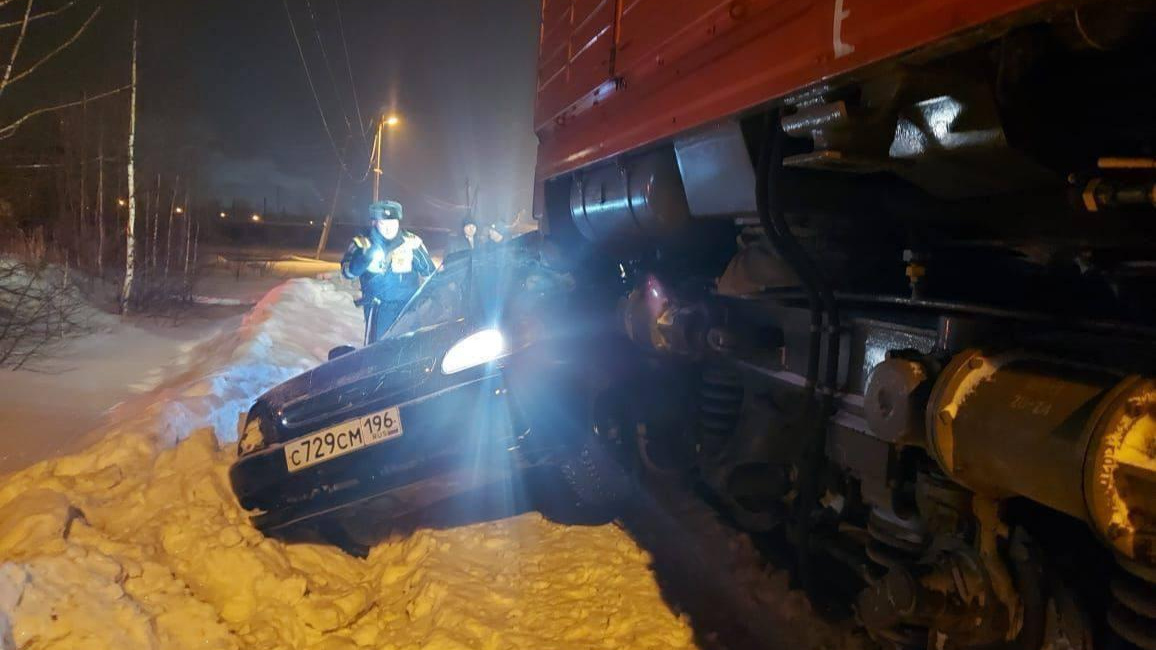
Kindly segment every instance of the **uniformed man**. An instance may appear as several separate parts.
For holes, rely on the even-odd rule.
[[[366,234],[355,236],[341,262],[342,274],[349,279],[359,279],[362,295],[356,303],[363,308],[366,322],[365,344],[369,345],[379,340],[394,322],[406,304],[421,285],[423,277],[427,277],[434,272],[435,266],[420,237],[402,229],[403,211],[401,204],[395,201],[379,201],[370,207],[370,228]]]

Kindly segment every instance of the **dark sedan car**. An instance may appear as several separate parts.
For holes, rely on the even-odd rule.
[[[517,241],[487,256],[452,255],[413,298],[382,341],[331,360],[270,390],[253,404],[239,437],[239,457],[229,472],[233,488],[243,507],[256,512],[253,523],[268,532],[383,495],[396,499],[399,511],[540,465],[556,464],[581,501],[599,501],[617,493],[622,488],[622,471],[594,439],[585,421],[582,353],[568,339],[570,328],[561,327],[570,290],[570,279],[539,264],[533,246]]]

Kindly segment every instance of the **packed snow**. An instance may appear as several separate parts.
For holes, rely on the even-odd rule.
[[[624,530],[614,525],[566,527],[534,513],[459,527],[424,529],[382,541],[362,560],[331,546],[270,540],[252,528],[230,491],[226,470],[234,458],[237,419],[260,392],[322,361],[330,347],[360,339],[361,322],[349,289],[331,281],[299,279],[280,285],[259,302],[234,331],[224,332],[187,351],[157,387],[123,405],[92,447],[79,454],[45,461],[0,480],[0,648],[75,649],[182,648],[454,649],[463,648],[675,648],[695,645],[690,623],[667,604],[650,568],[651,559]]]
[[[290,278],[311,277],[337,272],[337,263],[294,258],[238,267],[219,257],[213,264],[201,268],[196,288],[196,305],[176,308],[160,316],[146,313],[124,318],[108,314],[87,303],[84,295],[73,287],[59,293],[82,327],[52,344],[22,369],[0,371],[0,410],[9,435],[0,435],[0,475],[24,468],[45,459],[82,450],[101,434],[97,431],[116,416],[117,405],[155,388],[164,380],[169,366],[181,366],[193,347],[223,330],[235,330],[245,312],[276,286]],[[42,287],[68,285],[67,273],[58,267],[47,267],[41,276],[32,279]],[[27,286],[30,278],[10,275],[0,278],[0,286]],[[72,281],[85,284],[87,279],[73,275]],[[0,277],[6,260],[0,258]]]

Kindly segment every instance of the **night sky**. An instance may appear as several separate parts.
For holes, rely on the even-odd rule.
[[[415,223],[451,226],[461,218],[467,178],[480,187],[478,215],[487,220],[506,220],[530,204],[536,140],[531,130],[538,23],[538,0],[286,0],[335,143],[350,169],[341,194],[341,213],[360,213],[370,200],[370,183],[353,184],[366,174],[370,136],[362,133],[382,111],[397,112],[403,123],[387,136],[382,194],[402,200]],[[225,201],[239,199],[299,213],[323,214],[332,200],[339,164],[307,80],[282,0],[154,0],[141,3],[141,127],[144,150],[197,178],[198,193]],[[77,89],[94,92],[126,80],[127,33],[133,5],[125,0],[106,0],[104,13],[79,45],[13,101],[35,101]],[[336,2],[340,5],[351,68],[347,68]]]

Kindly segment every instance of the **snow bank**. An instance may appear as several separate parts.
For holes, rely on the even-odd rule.
[[[567,528],[533,514],[455,529],[425,530],[377,546],[364,561],[327,546],[283,543],[265,538],[252,527],[232,496],[227,479],[237,418],[259,392],[319,362],[331,346],[359,339],[361,324],[348,293],[325,281],[295,280],[280,286],[258,304],[236,332],[225,333],[195,348],[154,392],[122,407],[100,442],[82,454],[44,462],[0,481],[0,648],[76,649],[183,648],[453,649],[460,648],[663,648],[692,646],[691,628],[666,606],[648,566],[650,558],[623,532],[614,526]]]
[[[68,269],[55,266],[38,266],[25,263],[11,256],[0,256],[0,313],[3,317],[3,326],[0,330],[0,367],[21,368],[37,361],[69,338],[94,330],[110,328],[117,320],[90,305],[74,284],[76,274]]]

